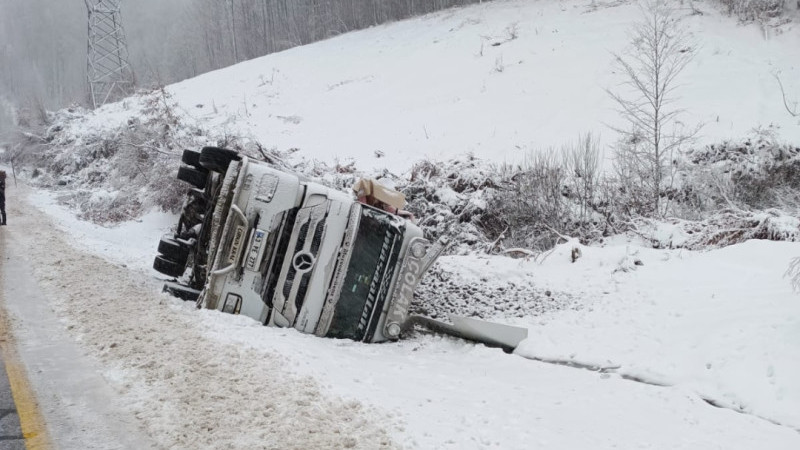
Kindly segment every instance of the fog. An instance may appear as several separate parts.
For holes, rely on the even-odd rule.
[[[9,131],[14,121],[16,107],[21,109],[20,121],[37,120],[43,109],[53,109],[72,104],[86,104],[87,10],[83,0],[0,0],[0,133]],[[128,38],[132,64],[145,70],[161,63],[166,56],[165,51],[175,27],[171,26],[190,0],[138,0],[123,4],[123,22]],[[137,73],[137,78],[145,85],[152,82],[152,75]]]
[[[171,83],[248,59],[326,38],[349,31],[458,5],[477,3],[482,0],[135,0],[122,3],[122,20],[127,38],[130,61],[138,89]],[[86,67],[87,49],[87,12],[84,0],[0,0],[0,144],[16,124],[26,126],[43,123],[47,111],[74,104],[87,105]]]

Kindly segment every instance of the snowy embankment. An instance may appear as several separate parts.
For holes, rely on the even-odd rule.
[[[553,261],[533,270],[540,281],[549,286],[582,286],[585,308],[559,312],[550,320],[529,329],[529,338],[518,350],[519,355],[615,368],[612,372],[647,382],[691,391],[716,404],[758,416],[800,430],[800,360],[796,356],[800,350],[800,299],[783,275],[791,259],[800,254],[800,244],[763,241],[749,241],[742,244],[707,252],[652,250],[633,245],[602,248],[582,248],[583,257],[574,264],[569,263],[569,247],[563,245],[552,255]]]
[[[800,254],[800,243],[753,241],[707,253],[676,250],[653,250],[633,244],[612,245],[602,248],[563,244],[539,262],[492,256],[442,257],[433,276],[422,285],[427,302],[414,305],[417,311],[447,320],[447,311],[509,322],[528,327],[530,337],[517,351],[526,357],[599,368],[646,382],[685,388],[716,404],[749,413],[800,430],[800,360],[791,356],[800,353],[800,300],[783,275],[791,259]],[[31,194],[33,202],[60,222],[79,248],[103,255],[114,263],[159,276],[150,270],[156,238],[175,224],[175,216],[163,213],[153,213],[111,229],[75,220],[70,211],[54,202],[52,196],[41,192]],[[456,297],[435,298],[440,278],[449,281],[455,276],[459,280],[446,288],[451,295],[455,286],[466,286]],[[571,264],[570,252],[577,246],[583,256]]]
[[[790,255],[800,252],[799,244],[756,241],[707,253],[647,249],[628,244],[581,249],[583,257],[570,264],[571,245],[560,246],[542,262],[489,256],[449,256],[440,260],[441,271],[458,274],[478,287],[488,285],[531,286],[550,295],[530,299],[544,304],[543,312],[508,319],[498,310],[494,319],[528,327],[530,337],[516,353],[521,356],[599,366],[615,370],[593,371],[539,362],[447,338],[421,335],[395,344],[371,345],[312,337],[288,330],[266,328],[247,318],[194,309],[158,293],[149,265],[120,259],[120,249],[145,255],[156,244],[126,242],[127,225],[106,230],[106,243],[74,242],[92,227],[56,211],[42,194],[30,198],[43,211],[25,211],[21,189],[12,191],[14,225],[4,237],[14,257],[28,258],[62,322],[101,366],[104,377],[146,433],[161,447],[186,448],[301,448],[304,444],[375,449],[376,442],[394,442],[409,448],[629,448],[646,443],[654,448],[796,448],[800,443],[798,364],[800,303],[780,276]],[[548,296],[571,299],[568,308],[547,309]],[[155,237],[165,229],[154,220],[140,223]],[[68,242],[100,255],[101,259],[71,248]]]

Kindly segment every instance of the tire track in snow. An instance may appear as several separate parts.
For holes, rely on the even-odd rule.
[[[378,423],[387,423],[384,415],[367,409],[358,402],[345,400],[323,393],[315,379],[295,375],[287,367],[287,360],[276,353],[271,355],[212,341],[195,321],[197,311],[157,291],[158,287],[152,278],[75,249],[68,244],[69,236],[56,228],[50,218],[19,197],[9,208],[12,225],[6,229],[9,254],[29,259],[41,287],[52,301],[52,307],[75,338],[103,364],[105,377],[160,447],[174,449],[285,449],[340,448],[369,449],[399,447]],[[21,185],[16,194],[28,191]]]

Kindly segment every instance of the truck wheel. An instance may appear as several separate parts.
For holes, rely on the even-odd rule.
[[[177,262],[172,261],[160,255],[156,256],[153,264],[153,268],[160,273],[170,276],[177,277],[181,276],[185,270],[185,266]]]
[[[208,178],[208,174],[198,169],[193,168],[184,166],[181,166],[178,171],[177,177],[179,180],[184,181],[197,188],[202,189],[205,187]]]
[[[182,155],[182,162],[187,165],[193,167],[200,169],[203,167],[200,164],[200,153],[196,151],[185,149]]]
[[[188,258],[190,250],[190,247],[172,238],[164,237],[159,243],[158,252],[163,255],[167,259],[174,262],[185,262]]]
[[[209,170],[221,173],[225,173],[231,161],[240,160],[241,158],[237,151],[215,147],[203,147],[200,153],[199,164],[203,167]]]
[[[164,284],[162,291],[174,296],[185,301],[197,301],[200,294],[200,290],[190,288],[190,287],[178,283],[172,282],[168,282]]]

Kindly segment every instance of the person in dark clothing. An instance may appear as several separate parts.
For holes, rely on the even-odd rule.
[[[6,174],[4,171],[0,171],[0,225],[6,225],[5,197],[5,192]]]

